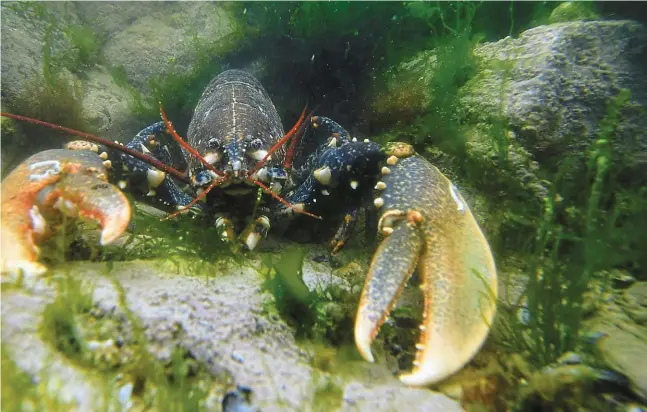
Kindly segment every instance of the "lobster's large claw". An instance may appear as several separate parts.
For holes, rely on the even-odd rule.
[[[454,185],[436,168],[419,155],[414,154],[407,158],[390,157],[376,188],[381,191],[375,201],[380,213],[379,230],[387,236],[379,246],[372,261],[362,294],[355,325],[355,338],[358,349],[366,360],[373,362],[370,345],[412,272],[417,268],[420,276],[425,303],[420,341],[416,346],[417,354],[412,373],[400,376],[401,381],[410,385],[427,385],[440,381],[462,368],[478,351],[488,334],[496,309],[497,287],[495,265],[487,242],[466,203]]]
[[[130,206],[128,201],[120,190],[107,182],[107,170],[103,160],[91,151],[75,151],[52,149],[35,154],[22,163],[2,181],[1,244],[0,268],[3,274],[17,274],[21,271],[28,275],[37,275],[46,272],[46,267],[38,262],[39,251],[37,243],[51,234],[47,219],[62,214],[94,220],[102,226],[101,244],[107,244],[115,240],[125,231],[130,219]]]

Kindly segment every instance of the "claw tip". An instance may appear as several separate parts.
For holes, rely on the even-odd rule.
[[[363,358],[367,361],[372,363],[374,362],[374,358],[371,351],[372,333],[371,326],[366,324],[365,322],[357,321],[355,328],[355,340],[357,348]]]

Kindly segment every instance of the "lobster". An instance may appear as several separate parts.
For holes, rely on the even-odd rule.
[[[205,89],[190,122],[187,141],[182,140],[162,110],[162,121],[143,129],[126,145],[19,115],[4,113],[2,115],[51,127],[81,136],[85,140],[68,143],[66,149],[45,150],[28,158],[2,181],[2,274],[43,274],[48,269],[38,261],[38,244],[52,234],[48,222],[60,215],[92,219],[101,225],[101,244],[111,243],[127,229],[132,210],[122,190],[128,188],[156,204],[176,211],[168,217],[187,211],[210,216],[218,234],[233,245],[253,250],[275,223],[301,214],[315,218],[340,204],[349,208],[328,246],[334,254],[342,248],[351,234],[359,208],[368,202],[369,208],[378,213],[378,231],[383,238],[373,256],[360,299],[353,336],[362,358],[374,362],[370,346],[412,273],[418,270],[424,295],[424,312],[413,370],[399,377],[407,385],[430,385],[457,372],[477,353],[486,338],[496,311],[497,285],[494,260],[487,241],[465,201],[454,184],[407,143],[392,143],[383,147],[367,139],[360,141],[331,119],[302,112],[298,122],[285,134],[280,117],[265,89],[251,74],[240,70],[228,70],[215,77]],[[328,131],[326,140],[294,166],[300,136],[310,127]]]

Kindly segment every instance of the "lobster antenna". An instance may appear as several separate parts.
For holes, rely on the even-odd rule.
[[[255,167],[250,171],[248,172],[248,176],[251,176],[255,173],[266,163],[270,156],[291,138],[300,127],[303,123],[305,118],[306,118],[305,114],[307,109],[307,103],[299,118],[295,124],[286,135],[283,136],[268,152],[261,161],[259,161]],[[309,117],[314,113],[311,111],[308,117]]]
[[[166,127],[173,138],[178,144],[190,153],[195,157],[208,169],[213,172],[218,176],[223,177],[224,173],[214,167],[201,156],[197,150],[196,150],[183,140],[175,130],[172,124],[167,117],[163,109],[161,102],[159,102],[160,108],[160,113],[164,122]]]
[[[296,207],[288,202],[283,198],[279,196],[273,192],[265,185],[259,181],[250,178],[247,180],[258,186],[266,193],[278,200],[287,207],[291,209],[297,213],[306,215],[320,220],[322,219],[320,216],[307,212]]]
[[[43,126],[80,137],[125,153],[142,161],[186,183],[190,183],[185,174],[151,157],[132,149],[98,136],[62,126],[54,124],[33,118],[0,111],[0,115],[38,125]]]
[[[217,186],[225,180],[224,178],[219,178],[213,182],[201,193],[185,206],[173,213],[160,219],[160,221],[165,221],[173,218],[186,211],[187,211],[201,199],[205,197],[213,188]]]
[[[311,125],[311,121],[304,121],[299,127],[290,143],[283,165],[284,169],[288,169],[292,167],[293,160],[297,146],[299,142],[302,138],[306,131],[307,127]],[[312,119],[313,113],[317,110],[318,106],[316,106],[309,114],[307,117],[308,119]]]

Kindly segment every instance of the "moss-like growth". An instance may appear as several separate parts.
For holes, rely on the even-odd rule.
[[[57,279],[58,283],[57,299],[46,307],[41,327],[44,338],[53,344],[56,349],[71,359],[79,362],[83,362],[86,345],[78,326],[80,316],[89,312],[92,307],[92,290],[68,274],[63,278]]]
[[[589,1],[564,1],[552,11],[548,20],[550,24],[573,21],[594,20],[600,18],[599,14],[596,10],[594,3]]]
[[[98,62],[101,41],[97,36],[92,28],[88,26],[71,26],[63,28],[63,32],[70,45],[70,50],[64,55],[58,57],[61,65],[76,74],[81,74],[93,65]]]

